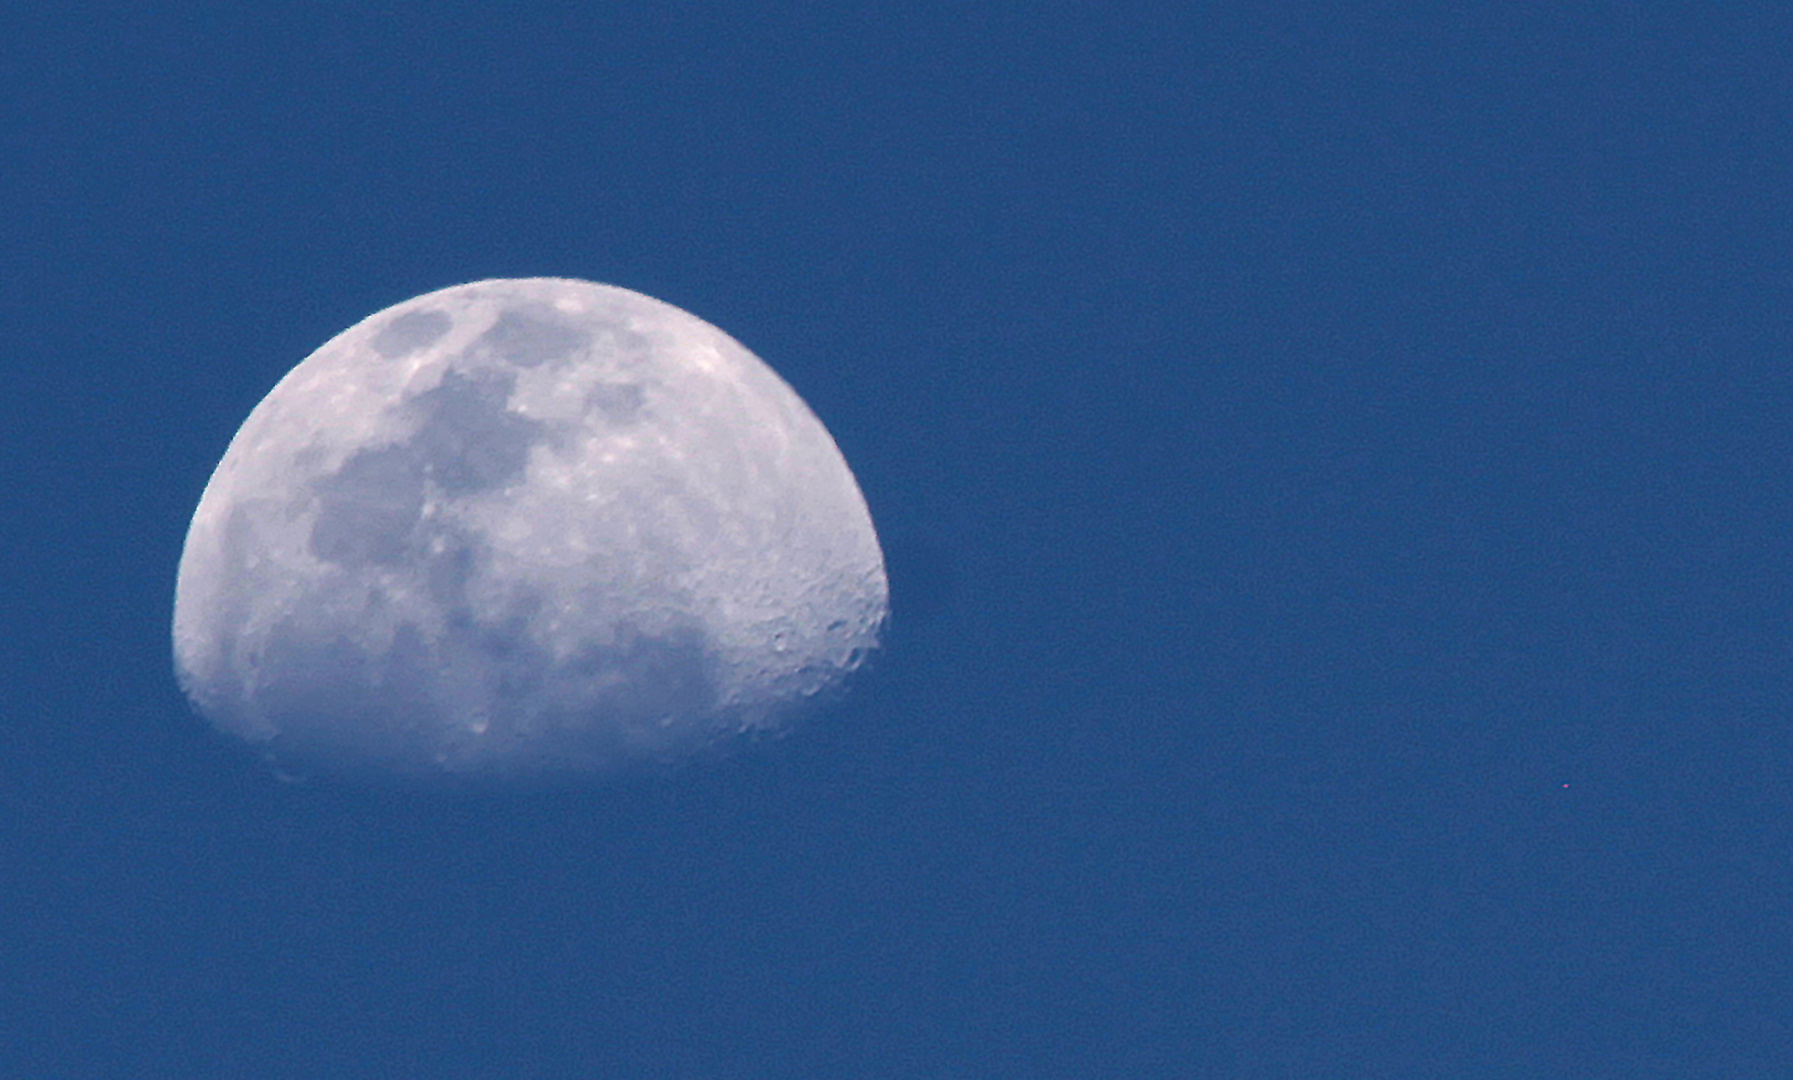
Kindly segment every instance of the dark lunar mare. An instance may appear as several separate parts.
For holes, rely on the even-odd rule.
[[[621,625],[613,641],[558,661],[527,632],[543,598],[513,592],[502,615],[478,618],[468,592],[490,561],[483,542],[451,524],[422,517],[429,490],[457,499],[500,490],[524,478],[531,446],[548,435],[546,427],[507,408],[516,377],[488,371],[450,371],[438,385],[403,404],[417,426],[406,443],[355,452],[335,473],[313,483],[321,505],[309,539],[311,553],[349,573],[408,566],[417,568],[419,583],[446,617],[441,638],[427,642],[415,626],[402,625],[389,652],[373,656],[347,640],[317,641],[290,619],[275,626],[260,657],[255,708],[280,733],[269,750],[286,765],[339,768],[347,761],[371,775],[423,761],[480,771],[586,770],[663,744],[669,754],[687,741],[668,727],[670,718],[714,713],[720,684],[707,634],[694,621],[657,635]],[[585,339],[541,318],[507,311],[481,343],[517,363],[542,363],[581,345]],[[468,694],[490,702],[479,730],[428,691],[456,671],[484,673],[491,681],[468,685]],[[592,403],[615,421],[630,422],[641,405],[641,390],[628,384],[605,384]],[[439,330],[437,323],[395,321],[384,330],[390,348],[411,347]]]
[[[372,345],[378,354],[388,359],[400,358],[432,344],[451,329],[453,324],[451,317],[437,309],[422,309],[407,312],[394,318],[373,338]]]

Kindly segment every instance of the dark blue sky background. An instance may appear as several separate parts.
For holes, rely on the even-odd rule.
[[[8,1077],[1129,1077],[1762,1078],[1793,1068],[1793,366],[1793,18],[1774,5],[1497,3],[1419,12],[1403,5],[871,3],[805,4],[25,5],[0,34],[0,556],[0,1075]],[[174,686],[167,630],[185,523],[236,426],[282,374],[330,336],[387,304],[468,279],[577,276],[649,292],[723,327],[782,372],[828,424],[859,477],[889,551],[897,609],[890,647],[850,700],[794,738],[726,763],[570,795],[472,798],[285,785],[207,732]]]

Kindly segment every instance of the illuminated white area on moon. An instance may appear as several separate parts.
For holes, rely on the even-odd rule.
[[[246,420],[209,481],[190,526],[179,569],[173,627],[177,674],[191,701],[208,719],[284,764],[353,772],[492,777],[582,773],[678,758],[737,733],[778,729],[805,702],[838,685],[876,643],[888,606],[883,557],[861,492],[828,432],[790,387],[734,339],[683,310],[617,287],[564,279],[512,279],[453,286],[385,309],[332,339],[282,379]]]

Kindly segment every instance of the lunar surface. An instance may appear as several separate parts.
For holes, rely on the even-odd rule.
[[[788,384],[730,336],[678,308],[620,288],[560,278],[469,283],[421,296],[377,313],[331,340],[284,377],[244,422],[207,485],[189,529],[179,569],[173,625],[176,673],[201,714],[283,766],[388,775],[518,777],[599,772],[680,758],[745,733],[773,731],[838,686],[876,644],[888,607],[884,561],[863,496],[828,432]]]

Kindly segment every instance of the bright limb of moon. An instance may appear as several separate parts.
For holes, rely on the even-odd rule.
[[[500,777],[582,773],[676,758],[739,733],[779,729],[805,703],[838,686],[876,644],[889,604],[883,558],[863,496],[829,433],[788,384],[730,336],[680,309],[625,289],[568,279],[502,279],[444,288],[383,310],[333,338],[284,377],[243,423],[205,489],[185,540],[172,623],[177,676],[193,704],[211,722],[285,764],[355,772]]]

